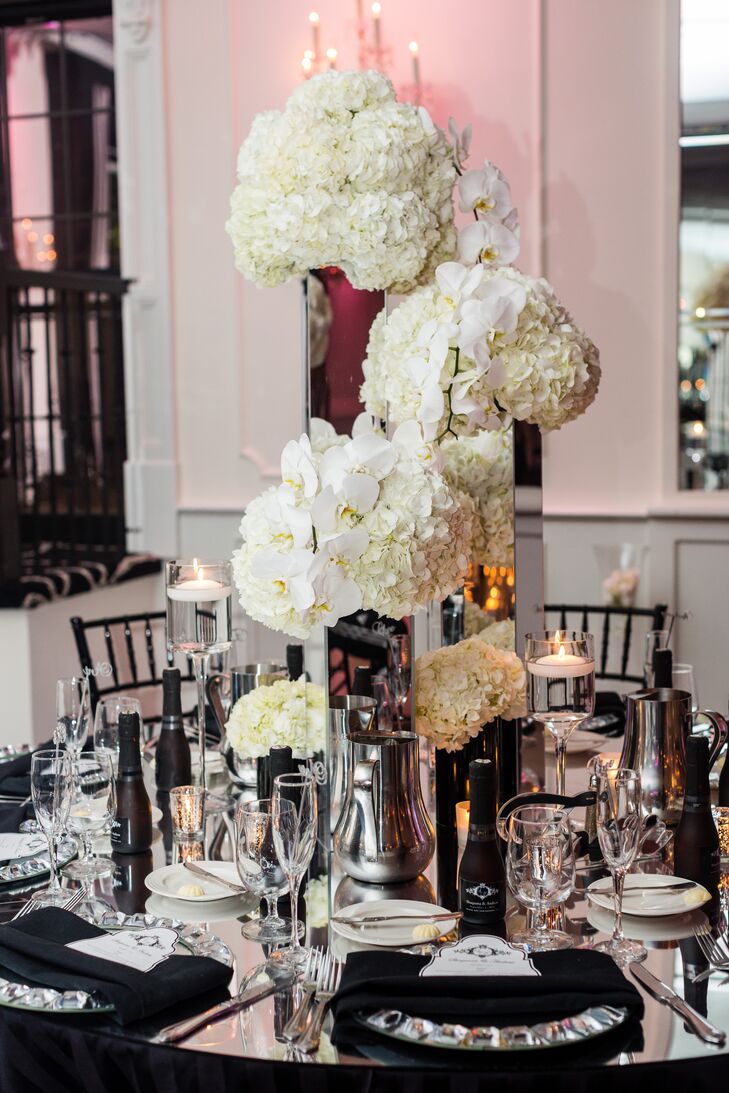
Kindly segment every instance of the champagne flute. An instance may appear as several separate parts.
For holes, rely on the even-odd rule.
[[[239,808],[236,815],[235,857],[237,870],[243,884],[260,899],[266,900],[267,916],[259,921],[250,921],[243,924],[242,933],[246,938],[267,944],[289,941],[291,934],[291,921],[278,915],[277,907],[279,898],[287,890],[287,881],[275,851],[271,799],[258,799],[246,803]]]
[[[93,837],[101,833],[112,820],[115,810],[115,785],[112,759],[108,754],[98,753],[92,758],[84,760],[74,780],[67,823],[68,831],[83,842],[84,857],[68,864],[63,871],[65,875],[90,886],[96,878],[110,875],[114,870],[114,863],[108,858],[95,856],[92,846]]]
[[[71,802],[73,781],[70,755],[59,750],[39,750],[31,756],[31,795],[38,824],[46,837],[49,851],[50,885],[33,897],[42,905],[49,906],[62,904],[69,896],[60,886],[55,841],[63,832],[67,819]]]
[[[73,773],[77,771],[79,757],[87,739],[90,720],[90,704],[88,682],[85,677],[70,677],[57,680],[56,691],[56,718],[58,739],[64,744],[69,753]]]
[[[303,965],[308,958],[309,950],[301,946],[299,940],[298,897],[302,878],[313,856],[317,835],[317,793],[316,782],[310,770],[299,773],[279,775],[274,780],[272,803],[273,839],[278,859],[289,886],[291,906],[291,941],[288,948],[280,951],[283,959],[297,967]]]
[[[411,682],[411,655],[409,634],[389,634],[388,639],[388,650],[390,665],[390,678],[392,690],[397,704],[397,716],[400,723],[404,720],[404,707],[407,700]]]
[[[615,924],[612,938],[594,947],[610,955],[620,967],[645,959],[646,951],[642,943],[625,939],[622,927],[622,904],[625,875],[638,854],[643,835],[640,773],[626,768],[616,770],[598,766],[597,808],[598,840],[604,859],[612,874],[615,908]]]

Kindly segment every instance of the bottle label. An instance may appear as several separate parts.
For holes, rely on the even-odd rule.
[[[467,918],[484,922],[494,920],[503,917],[505,904],[505,893],[503,885],[499,883],[477,882],[461,879],[459,883],[459,907]]]
[[[123,846],[127,847],[131,845],[131,821],[129,817],[114,817],[111,823],[111,831],[110,838],[112,846]]]

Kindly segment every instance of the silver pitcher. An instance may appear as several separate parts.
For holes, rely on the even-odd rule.
[[[376,703],[372,697],[354,695],[329,696],[328,703],[330,754],[329,758],[330,774],[330,831],[334,831],[340,815],[347,788],[350,767],[349,732],[367,732],[373,727],[376,708]]]
[[[639,771],[641,775],[642,797],[645,813],[655,815],[669,825],[677,824],[682,811],[685,789],[685,743],[693,728],[693,721],[690,692],[665,688],[644,690],[628,695],[626,701],[626,723],[624,744],[619,766]],[[713,725],[713,735],[710,748],[710,767],[714,762],[727,737],[727,723],[719,713],[712,711],[700,711]]]
[[[208,678],[207,687],[207,696],[220,731],[220,749],[234,782],[241,786],[255,786],[257,781],[257,760],[239,757],[228,743],[225,727],[227,716],[223,700],[223,687],[229,687],[231,709],[239,698],[258,687],[271,684],[277,680],[288,678],[287,666],[278,662],[268,661],[232,667],[229,673],[215,673]]]
[[[334,833],[334,849],[336,861],[345,873],[361,881],[382,884],[412,880],[427,867],[433,856],[435,845],[434,829],[427,812],[420,787],[418,741],[417,734],[406,732],[368,732],[349,734],[350,768],[346,796],[339,822]]]

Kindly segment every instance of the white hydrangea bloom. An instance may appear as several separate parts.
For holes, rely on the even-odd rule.
[[[297,681],[277,680],[272,684],[259,687],[238,699],[231,710],[226,727],[228,741],[235,752],[244,758],[259,758],[267,755],[273,746],[289,746],[297,757],[305,758],[325,750],[326,706],[324,688],[308,682],[303,677]]]
[[[509,619],[505,620],[491,622],[477,634],[480,639],[498,649],[506,651],[514,651],[516,647],[515,624],[513,620]]]
[[[444,473],[453,488],[468,494],[474,504],[475,512],[473,547],[473,561],[486,567],[497,566],[511,566],[513,562],[514,528],[514,508],[512,434],[510,429],[498,431],[484,431],[475,437],[447,438],[441,446],[444,462]]]
[[[374,429],[372,420],[364,414],[356,421],[352,438],[339,436],[321,422],[312,422],[312,437],[287,444],[282,459],[282,484],[266,491],[249,505],[241,524],[242,545],[233,555],[234,577],[242,606],[251,617],[276,630],[305,638],[318,623],[331,624],[363,607],[397,620],[458,589],[470,563],[473,529],[473,505],[469,497],[452,487],[442,473],[437,452],[424,440],[422,429],[414,422],[403,424],[389,441]]]
[[[501,429],[512,419],[529,421],[545,431],[559,428],[585,411],[595,398],[600,378],[599,355],[591,340],[580,331],[545,280],[535,280],[510,267],[483,269],[462,298],[450,287],[462,285],[469,268],[448,262],[437,271],[439,282],[420,288],[386,317],[382,312],[373,325],[363,369],[365,379],[359,394],[368,410],[397,423],[413,419],[422,421],[428,438],[442,440],[448,435],[470,436],[484,429]]]
[[[237,269],[260,286],[272,286],[325,265],[340,266],[354,287],[405,292],[433,275],[436,265],[456,252],[452,194],[456,175],[450,145],[423,109],[397,102],[392,84],[378,72],[327,72],[308,80],[293,92],[283,112],[269,111],[257,116],[238,156],[238,184],[231,198],[231,213],[226,229],[233,240]]]
[[[464,637],[470,637],[479,634],[490,621],[490,616],[482,609],[480,605],[470,600],[464,600]]]
[[[416,660],[416,731],[438,747],[450,751],[460,750],[470,738],[476,737],[484,725],[501,716],[509,720],[526,715],[525,695],[526,677],[522,663],[515,653],[498,649],[475,636],[424,654]]]

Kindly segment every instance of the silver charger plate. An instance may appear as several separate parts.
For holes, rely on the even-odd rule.
[[[38,878],[50,872],[49,858],[47,852],[30,857],[15,859],[7,865],[0,867],[0,885],[7,885]],[[73,838],[65,837],[58,842],[58,868],[62,868],[70,862],[77,854],[77,843]]]
[[[384,1009],[369,1014],[362,1012],[355,1014],[357,1021],[364,1026],[382,1035],[410,1045],[475,1052],[505,1052],[541,1050],[554,1047],[585,1042],[615,1029],[624,1023],[628,1015],[627,1009],[605,1006],[590,1007],[577,1015],[553,1021],[499,1028],[494,1026],[468,1027],[456,1024],[440,1023],[417,1017],[413,1017],[396,1010]]]
[[[54,989],[13,982],[0,978],[0,1006],[26,1011],[50,1013],[97,1015],[113,1012],[115,1007],[96,994],[78,990],[59,991]],[[144,914],[128,915],[112,912],[95,912],[80,915],[87,921],[109,931],[163,927],[174,929],[177,933],[180,945],[191,955],[211,957],[228,966],[232,966],[233,954],[229,947],[217,936],[181,921]]]

